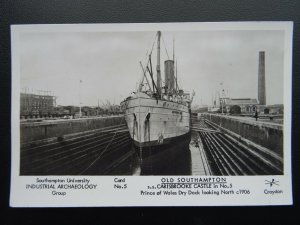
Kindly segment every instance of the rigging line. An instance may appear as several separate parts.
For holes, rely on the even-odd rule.
[[[142,68],[144,75],[142,79],[142,83],[141,81],[142,85],[144,81],[144,78],[146,78],[146,80],[148,83],[150,89],[152,92],[150,84],[147,78],[147,69],[146,69],[148,66],[149,62],[149,58],[148,56],[148,60],[146,65],[144,69],[142,62],[140,60],[140,64]],[[151,56],[150,54],[149,56]]]
[[[150,84],[146,75],[146,71],[143,66],[140,60],[140,65],[143,71],[143,75],[142,84],[144,82],[144,78],[145,78],[150,89],[152,91]],[[148,65],[149,64],[145,65],[148,66]]]
[[[99,159],[106,151],[111,144],[115,137],[117,133],[116,131],[114,134],[114,135],[111,140],[106,147],[93,162],[85,169],[80,173],[78,174],[81,175],[85,172],[92,166],[96,163],[95,162],[99,160]],[[121,124],[122,120],[121,121],[119,125]]]
[[[155,88],[156,90],[156,91],[159,95],[159,91],[156,84],[155,83],[153,76],[152,64],[151,59],[151,55],[149,55],[150,70],[148,66],[147,65],[147,69],[151,77],[153,86],[153,92],[154,90]]]
[[[178,61],[176,57],[176,62],[175,67],[176,65],[175,72],[176,77],[175,75],[176,81],[176,89],[178,92],[179,88],[178,83],[178,78],[177,65],[177,61]],[[175,60],[175,59],[174,58],[174,60]]]
[[[151,50],[149,55],[151,55],[153,51],[156,40],[157,36],[157,32],[154,38],[154,39]]]
[[[154,37],[154,39],[152,44],[151,51],[149,48],[146,53],[146,60],[144,61],[147,61],[149,57],[148,56],[152,54],[154,48],[155,42],[156,44],[157,32]],[[149,51],[149,50],[150,50],[150,54]]]
[[[164,46],[168,59],[170,59],[166,46],[163,36],[162,37],[162,38]]]

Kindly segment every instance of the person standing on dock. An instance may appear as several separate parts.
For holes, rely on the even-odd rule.
[[[256,109],[255,112],[254,116],[257,122],[258,118],[258,113]]]

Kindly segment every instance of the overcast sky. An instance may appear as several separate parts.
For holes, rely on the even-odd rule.
[[[21,32],[20,37],[20,56],[21,88],[28,88],[30,92],[38,90],[49,90],[57,96],[57,105],[79,105],[79,91],[83,105],[97,106],[99,98],[100,103],[108,100],[112,103],[118,104],[132,92],[136,90],[137,82],[142,78],[142,71],[138,61],[145,62],[147,53],[151,48],[156,32],[133,32]],[[257,98],[258,60],[259,51],[265,51],[266,69],[266,96],[267,104],[283,103],[283,83],[284,35],[283,31],[208,31],[174,32],[162,31],[163,39],[166,44],[170,57],[172,57],[172,42],[175,37],[175,53],[178,60],[178,76],[179,86],[187,91],[195,90],[194,104],[211,104],[212,98],[221,88],[220,83],[223,83],[223,87],[230,98],[240,98],[244,97]],[[162,62],[166,57],[165,48],[162,42]],[[156,51],[152,58],[156,65]],[[82,80],[80,92],[78,83]],[[165,71],[162,66],[161,71]]]

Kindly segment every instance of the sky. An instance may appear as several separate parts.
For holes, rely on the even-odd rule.
[[[37,93],[40,90],[48,90],[57,97],[57,105],[78,105],[97,106],[99,101],[100,105],[107,101],[118,104],[136,90],[137,86],[143,75],[139,62],[145,63],[156,35],[155,31],[100,32],[98,32],[32,32],[21,32],[19,37],[20,57],[21,91],[33,92]],[[173,38],[175,42],[175,56],[177,60],[178,79],[179,87],[190,92],[195,91],[194,105],[212,104],[212,97],[218,95],[219,90],[224,89],[227,96],[231,98],[257,98],[258,64],[259,51],[265,51],[266,79],[266,98],[267,104],[283,104],[284,32],[279,30],[257,31],[236,30],[228,31],[172,31],[162,30],[161,57],[162,75],[164,79],[163,61],[167,59],[166,48],[170,58],[173,53]],[[152,58],[155,71],[156,59],[156,52],[154,49]]]

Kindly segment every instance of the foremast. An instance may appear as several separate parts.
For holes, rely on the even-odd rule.
[[[157,49],[156,78],[155,82],[154,74],[152,68],[152,60],[151,58],[153,47],[155,43],[153,43],[151,51],[149,55],[148,60],[145,66],[145,68],[140,61],[143,72],[143,77],[139,86],[138,91],[145,93],[151,97],[155,98],[157,100],[161,99],[162,100],[177,102],[185,104],[191,104],[193,98],[190,94],[185,92],[179,88],[178,84],[177,61],[175,58],[175,42],[173,39],[173,57],[174,58],[170,59],[166,48],[168,59],[164,61],[164,82],[162,81],[161,68],[161,42],[162,36],[161,31],[157,31],[155,40],[157,44]],[[150,89],[143,89],[144,85],[144,81],[145,79]],[[151,78],[148,82],[147,76],[147,72]],[[176,65],[174,64],[176,60]]]
[[[157,44],[157,64],[156,68],[157,72],[157,86],[158,96],[161,96],[161,77],[160,60],[160,45],[161,31],[158,31],[157,34],[157,39],[158,37]]]

